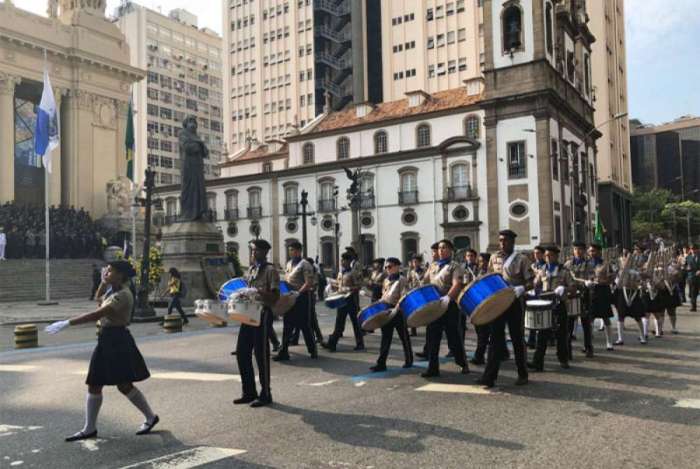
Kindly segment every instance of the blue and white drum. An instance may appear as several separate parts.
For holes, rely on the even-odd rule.
[[[408,327],[421,327],[429,324],[439,318],[446,312],[446,308],[443,307],[440,300],[441,296],[437,288],[433,285],[427,285],[415,288],[402,297],[398,304],[398,306],[407,322]]]
[[[220,301],[226,301],[230,300],[233,294],[240,290],[248,287],[247,281],[243,278],[233,278],[224,283],[221,287],[218,293],[218,297]]]
[[[363,330],[368,331],[372,331],[381,328],[391,320],[393,316],[392,312],[396,309],[387,303],[380,301],[372,304],[362,309],[359,316],[359,321]]]
[[[492,322],[503,314],[511,305],[515,299],[515,295],[513,289],[503,278],[500,274],[489,274],[472,282],[464,288],[458,300],[459,305],[464,314],[470,317],[471,322],[475,325],[484,325]]]
[[[280,297],[272,308],[273,315],[281,316],[290,311],[294,305],[298,294],[286,281],[280,281]]]
[[[326,306],[331,309],[337,309],[345,306],[349,303],[351,295],[350,293],[340,293],[338,294],[334,294],[327,297],[325,301]]]

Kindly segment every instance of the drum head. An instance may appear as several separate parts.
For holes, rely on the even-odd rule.
[[[487,324],[492,322],[502,315],[511,305],[516,298],[512,288],[508,288],[497,292],[479,305],[473,313],[470,319],[473,324],[478,326]]]
[[[428,325],[445,314],[446,310],[442,305],[441,301],[437,300],[426,304],[423,306],[415,310],[413,314],[407,318],[407,323],[408,327],[420,327]]]
[[[553,302],[549,300],[545,300],[539,299],[537,300],[530,300],[526,302],[526,306],[528,307],[539,308],[544,308],[551,307]]]
[[[291,310],[295,303],[296,299],[296,295],[288,294],[280,297],[273,307],[271,308],[273,313],[278,316],[281,316]]]
[[[387,310],[384,312],[376,314],[362,323],[361,328],[366,331],[371,331],[379,329],[385,325],[390,321],[392,317],[391,312],[394,310]]]

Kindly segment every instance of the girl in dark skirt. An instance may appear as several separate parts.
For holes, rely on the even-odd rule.
[[[618,339],[613,345],[624,345],[622,332],[624,328],[624,321],[626,317],[631,317],[636,321],[640,331],[640,335],[639,340],[641,344],[646,344],[647,327],[646,318],[646,306],[642,290],[638,288],[633,288],[621,287],[616,289],[615,302],[618,318],[618,330],[617,328]]]
[[[109,264],[103,279],[107,291],[102,300],[100,308],[93,312],[80,315],[69,320],[59,321],[46,327],[47,333],[54,334],[71,325],[76,325],[99,320],[101,327],[97,345],[93,352],[86,381],[88,388],[86,404],[86,421],[82,430],[66,438],[67,442],[97,437],[96,422],[102,402],[102,387],[108,385],[115,385],[143,414],[146,420],[135,434],[139,435],[148,434],[159,421],[158,417],[151,409],[145,397],[132,383],[146,380],[150,375],[143,359],[127,327],[134,299],[126,284],[136,273],[127,261],[117,261]]]
[[[660,288],[654,298],[650,303],[648,310],[654,317],[655,337],[659,338],[663,336],[664,314],[668,312],[672,324],[672,328],[677,334],[676,327],[676,316],[675,312],[677,307],[680,306],[680,296],[675,288],[670,291],[665,286]]]

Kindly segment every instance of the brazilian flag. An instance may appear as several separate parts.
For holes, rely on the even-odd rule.
[[[596,211],[596,220],[594,238],[595,243],[600,245],[604,248],[607,247],[606,242],[606,237],[604,233],[604,228],[601,221],[599,211]]]
[[[125,142],[127,165],[127,170],[126,174],[129,179],[133,181],[134,179],[133,161],[135,144],[134,133],[133,115],[132,100],[130,99],[128,108],[126,133],[125,136]]]

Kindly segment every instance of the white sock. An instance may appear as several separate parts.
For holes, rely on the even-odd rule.
[[[155,416],[150,407],[144,395],[135,387],[131,388],[133,389],[125,396],[131,401],[131,403],[141,411],[146,418],[148,422],[152,422],[154,420]]]
[[[642,328],[643,336],[645,339],[648,335],[648,318],[646,317],[644,317],[641,319],[642,323]]]
[[[640,335],[641,339],[644,339],[644,331],[643,320],[637,320],[638,328],[639,326]]]
[[[606,339],[606,344],[607,348],[612,348],[613,344],[612,345],[610,326],[603,324],[604,329],[603,331],[605,335]]]
[[[618,339],[621,343],[623,341],[623,337],[622,333],[624,325],[624,322],[618,319],[618,326],[617,331]]]
[[[103,394],[94,394],[88,393],[86,397],[86,414],[85,425],[81,432],[88,434],[94,432],[96,429],[96,424],[98,416],[103,400]]]
[[[655,334],[656,335],[658,336],[660,332],[659,323],[658,319],[655,315],[653,319],[654,320]]]

